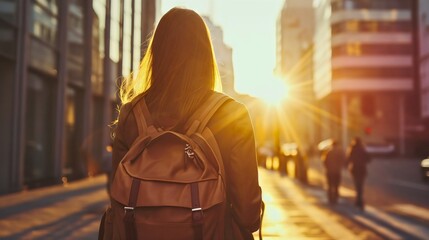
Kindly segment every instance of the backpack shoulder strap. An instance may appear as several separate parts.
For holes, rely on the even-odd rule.
[[[139,133],[139,135],[147,135],[152,132],[156,131],[156,129],[153,124],[154,124],[146,103],[144,97],[141,97],[141,98],[137,100],[133,107],[133,111],[138,129]]]
[[[211,118],[220,107],[226,102],[231,99],[231,98],[221,93],[215,92],[191,115],[191,116],[185,126],[185,129],[187,129],[186,135],[190,136],[191,135],[197,132],[202,133],[202,132]]]

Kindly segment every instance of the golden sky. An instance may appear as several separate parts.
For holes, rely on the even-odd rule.
[[[284,0],[177,0],[161,0],[161,12],[164,13],[173,7],[178,6],[184,7],[192,9],[202,15],[210,16],[214,23],[222,28],[224,32],[224,39],[225,43],[233,48],[233,56],[235,75],[235,85],[236,91],[259,97],[264,97],[272,91],[273,81],[280,81],[273,76],[275,64],[276,38],[276,22]]]

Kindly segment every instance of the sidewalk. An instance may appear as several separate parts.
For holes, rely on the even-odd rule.
[[[320,196],[315,197],[307,192],[324,192],[318,187],[303,185],[289,177],[281,177],[277,171],[272,171],[260,168],[260,181],[263,191],[263,199],[266,204],[266,210],[263,222],[262,232],[265,239],[294,239],[304,240],[309,239],[313,240],[326,239],[342,239],[353,240],[361,239],[374,240],[381,239],[378,235],[356,223],[336,213]]]
[[[57,186],[34,190],[0,197],[0,239],[97,239],[99,221],[102,213],[108,204],[107,195],[105,187],[106,176],[99,176],[68,184],[64,186]],[[264,239],[293,239],[302,240],[309,239],[313,240],[342,239],[352,240],[357,239],[379,239],[376,235],[337,215],[315,198],[310,196],[303,191],[304,186],[287,177],[280,177],[278,172],[260,169],[260,180],[263,191],[263,198],[266,204],[266,208],[262,231]]]
[[[99,223],[101,216],[108,204],[108,198],[106,190],[106,177],[103,175],[71,183],[67,185],[61,185],[28,191],[4,196],[0,197],[0,239],[97,239]]]

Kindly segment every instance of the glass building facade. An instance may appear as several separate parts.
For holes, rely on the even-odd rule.
[[[144,51],[142,42],[153,28],[154,18],[154,10],[155,1],[121,0],[0,0],[0,73],[2,77],[0,84],[0,161],[0,194],[59,183],[65,178],[75,179],[99,172],[105,146],[110,143],[110,130],[108,126],[115,117],[117,104],[116,87],[122,76],[127,75],[137,67]]]
[[[419,80],[416,67],[416,25],[414,21],[415,1],[397,0],[318,0],[316,6],[316,30],[314,46],[314,88],[317,99],[322,109],[337,119],[322,118],[321,122],[326,126],[321,134],[322,138],[332,137],[342,140],[343,146],[347,146],[351,139],[356,136],[361,136],[366,143],[382,144],[393,143],[397,154],[413,156],[421,154],[422,146],[428,142],[428,138],[423,136],[423,132],[416,132],[414,127],[420,124],[419,113]]]

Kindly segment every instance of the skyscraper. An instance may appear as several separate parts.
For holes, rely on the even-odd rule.
[[[314,56],[315,82],[314,87],[317,98],[321,103],[323,110],[328,112],[331,116],[322,120],[328,127],[322,134],[326,137],[334,137],[342,140],[345,146],[353,136],[361,136],[368,142],[382,143],[387,142],[395,144],[397,148],[397,152],[403,154],[407,152],[412,153],[413,149],[407,147],[406,142],[411,140],[413,136],[407,129],[418,120],[419,110],[416,95],[414,62],[412,11],[412,1],[398,0],[379,0],[375,1],[363,0],[316,0],[315,4],[316,10],[316,31],[314,48],[315,52]]]
[[[123,75],[128,75],[130,71],[137,68],[142,55],[143,40],[151,29],[142,28],[143,23],[151,22],[152,26],[145,24],[146,28],[153,28],[154,14],[150,17],[143,15],[147,1],[125,0],[0,0],[0,74],[3,78],[0,82],[0,112],[0,157],[0,194],[61,182],[62,177],[70,179],[85,176],[96,169],[103,156],[104,146],[110,142],[110,130],[108,126],[115,117],[117,80]]]

